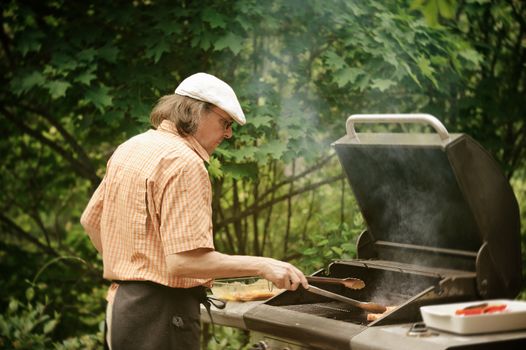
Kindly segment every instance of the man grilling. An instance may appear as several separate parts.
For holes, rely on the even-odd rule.
[[[220,79],[205,73],[197,73],[183,80],[172,95],[162,97],[149,115],[154,129],[131,138],[119,146],[108,162],[105,176],[89,202],[81,218],[81,222],[95,247],[102,256],[104,268],[103,277],[112,281],[107,297],[108,303],[106,315],[107,333],[105,341],[111,350],[132,349],[171,349],[198,350],[200,336],[199,303],[206,300],[205,287],[210,287],[212,279],[256,275],[269,280],[280,289],[296,290],[300,284],[308,289],[308,284],[303,273],[291,264],[263,257],[225,255],[214,250],[212,229],[211,186],[205,163],[222,140],[232,136],[232,125],[234,121],[241,125],[245,124],[245,117],[237,98],[231,87]]]

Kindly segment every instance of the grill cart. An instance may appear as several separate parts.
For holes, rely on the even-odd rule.
[[[232,325],[254,331],[254,349],[461,349],[490,348],[498,345],[498,349],[511,348],[526,343],[526,329],[513,332],[486,333],[468,336],[426,329],[421,322],[420,306],[499,298],[512,299],[518,294],[521,283],[520,224],[518,205],[511,187],[494,159],[474,140],[466,134],[450,134],[437,118],[425,114],[406,115],[353,115],[347,119],[347,134],[333,144],[367,226],[357,240],[357,259],[335,261],[313,275],[340,278],[354,277],[365,281],[364,289],[355,290],[336,285],[312,284],[336,294],[354,299],[393,307],[393,309],[368,321],[368,312],[341,301],[318,295],[301,288],[295,292],[286,291],[266,301],[223,310],[217,316]],[[432,127],[437,133],[356,133],[356,123],[423,123]]]

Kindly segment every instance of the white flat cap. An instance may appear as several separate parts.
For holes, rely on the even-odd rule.
[[[186,96],[202,101],[210,103],[220,108],[229,114],[238,124],[242,125],[246,124],[246,120],[240,104],[234,91],[228,84],[214,76],[206,73],[196,73],[183,80],[175,90],[175,94]]]

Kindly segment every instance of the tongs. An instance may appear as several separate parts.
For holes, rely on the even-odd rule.
[[[355,290],[364,288],[365,284],[363,280],[356,278],[343,278],[345,279],[327,277],[307,276],[306,278],[309,283],[316,283],[333,284],[337,284],[345,286],[347,288],[353,289]]]
[[[376,313],[382,313],[386,311],[386,307],[381,305],[369,302],[363,302],[350,298],[313,286],[311,284],[307,290],[307,291],[319,295],[336,300],[344,302],[369,312]]]

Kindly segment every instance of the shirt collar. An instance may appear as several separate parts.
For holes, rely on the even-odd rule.
[[[184,137],[179,134],[175,125],[172,121],[164,119],[161,123],[156,130],[169,132],[174,134],[182,138],[186,145],[195,151],[205,162],[209,163],[210,157],[206,151],[192,135],[188,135]]]

